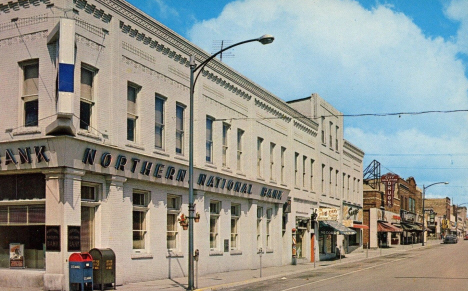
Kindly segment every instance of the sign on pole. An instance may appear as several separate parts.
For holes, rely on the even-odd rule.
[[[384,184],[385,185],[385,189],[386,203],[388,207],[392,207],[393,205],[394,192],[395,188],[395,183],[398,181],[399,177],[398,175],[388,173],[382,176],[381,175],[381,180]]]

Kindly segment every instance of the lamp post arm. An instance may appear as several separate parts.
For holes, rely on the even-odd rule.
[[[190,90],[194,90],[196,82],[201,72],[202,72],[204,67],[213,59],[218,55],[225,51],[237,46],[247,43],[256,41],[260,41],[260,38],[256,38],[254,39],[246,40],[229,46],[215,53],[208,58],[197,66],[193,64],[191,64],[191,69],[193,73],[200,69],[200,70],[194,79],[192,89]],[[194,60],[195,62],[195,57]]]

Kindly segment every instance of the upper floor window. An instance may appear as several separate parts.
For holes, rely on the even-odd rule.
[[[230,125],[226,123],[223,123],[222,142],[222,163],[223,167],[228,167],[228,134],[230,127]]]
[[[164,111],[165,99],[157,95],[155,97],[155,147],[161,149],[164,147],[164,132],[165,128]]]
[[[80,88],[80,128],[85,130],[89,130],[92,125],[92,108],[94,104],[94,81],[96,70],[88,66],[84,67],[85,66],[81,67]]]
[[[39,76],[39,64],[36,60],[35,62],[29,62],[22,65],[23,75],[23,90],[22,99],[24,107],[24,126],[28,127],[33,126],[38,126],[38,98]]]
[[[244,131],[240,129],[238,129],[237,134],[237,169],[238,171],[242,171],[242,166],[243,148],[243,137]]]
[[[336,137],[335,142],[335,150],[338,151],[339,151],[339,128],[340,127],[336,126],[335,137]]]
[[[302,176],[303,188],[307,187],[306,186],[306,180],[307,182],[306,173],[306,167],[307,157],[305,156],[303,156],[302,165]]]
[[[314,182],[314,161],[312,158],[310,161],[310,190],[314,190],[314,184],[313,186]]]
[[[285,184],[285,157],[286,149],[285,147],[281,147],[281,158],[280,156],[281,162],[281,183]]]
[[[183,154],[184,140],[184,114],[185,108],[182,104],[177,104],[176,107],[176,153],[179,154]]]
[[[258,177],[263,177],[263,159],[262,155],[263,139],[259,137],[258,136],[257,143],[257,173]]]
[[[137,96],[139,89],[136,85],[128,83],[127,88],[127,140],[135,142],[136,140],[138,112],[137,111]]]
[[[326,137],[324,124],[325,119],[323,116],[321,119],[321,138],[322,144],[326,145]]]
[[[275,146],[277,146],[273,143],[270,143],[270,179],[271,181],[275,181],[276,177],[275,176]]]
[[[333,148],[333,141],[332,132],[333,124],[331,121],[329,124],[329,142],[330,148]]]
[[[294,172],[295,186],[298,186],[299,184],[299,175],[298,171],[299,163],[299,153],[295,152],[294,161]]]
[[[209,117],[207,117],[206,120],[206,162],[213,163],[213,118]]]

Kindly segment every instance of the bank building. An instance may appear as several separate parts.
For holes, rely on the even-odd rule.
[[[209,58],[209,54],[123,0],[0,0],[0,78],[1,82],[0,155],[0,287],[44,286],[44,290],[69,290],[70,255],[95,249],[112,250],[116,285],[174,277],[187,276],[188,245],[189,131],[193,125],[194,247],[199,251],[198,270],[199,275],[233,270],[258,268],[260,249],[264,267],[297,264],[330,258],[339,250],[345,253],[362,247],[362,165],[364,152],[343,137],[343,118],[341,113],[317,94],[285,102],[215,58],[209,62],[199,76],[194,92],[194,122],[189,121],[190,97],[190,57],[195,55],[198,64]]]

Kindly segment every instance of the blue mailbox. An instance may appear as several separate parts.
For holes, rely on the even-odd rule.
[[[90,284],[92,290],[93,282],[93,261],[92,256],[88,253],[72,253],[69,258],[69,276],[70,290],[72,290],[72,284],[80,284],[81,290],[84,291],[85,284]]]

